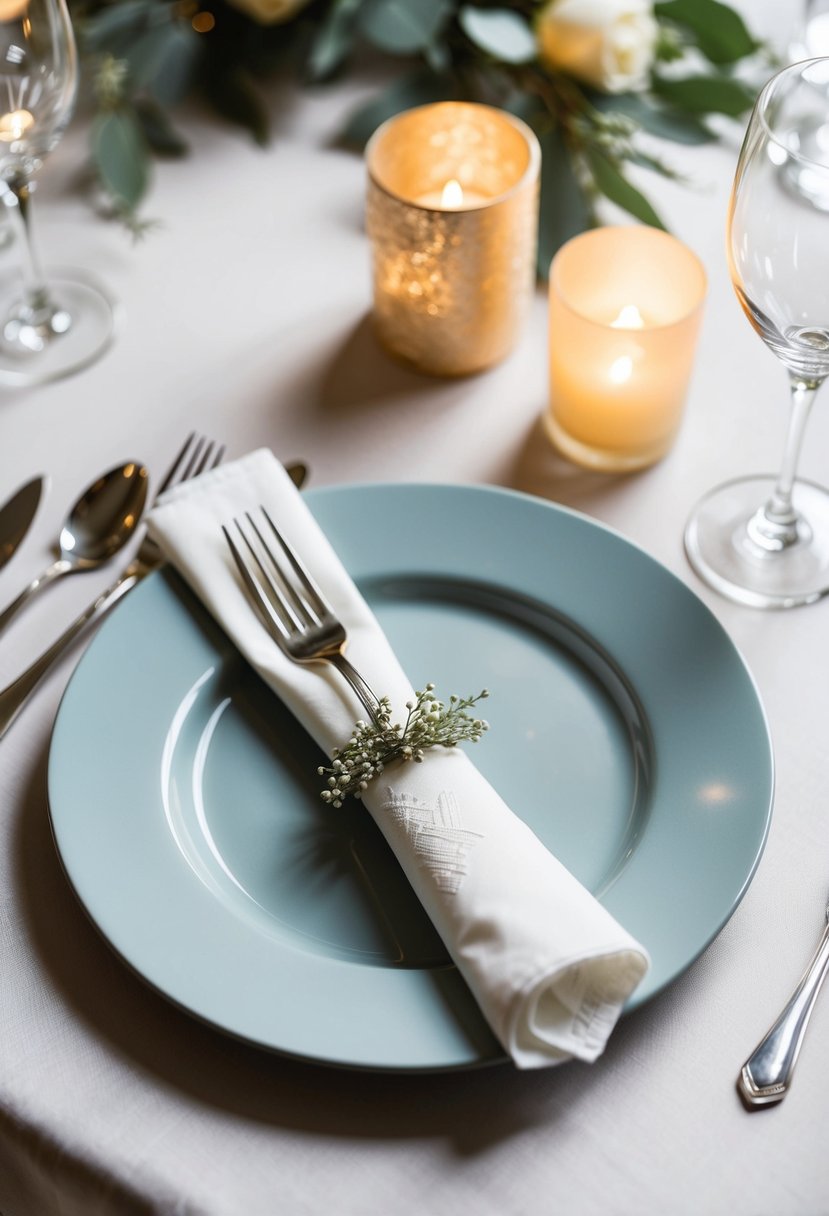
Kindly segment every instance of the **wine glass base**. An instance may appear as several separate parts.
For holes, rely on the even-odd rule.
[[[748,606],[767,609],[789,608],[814,602],[829,592],[829,490],[810,482],[797,480],[792,501],[800,518],[797,540],[789,546],[774,550],[763,548],[751,537],[748,526],[760,507],[771,497],[777,479],[770,475],[741,478],[714,489],[697,504],[687,524],[684,538],[687,557],[697,574],[709,585],[725,597]]]
[[[37,333],[8,319],[21,301],[20,277],[7,277],[0,281],[0,385],[23,387],[41,384],[67,376],[88,366],[104,353],[113,340],[116,327],[116,306],[106,289],[91,277],[79,271],[62,269],[46,272],[49,295],[60,311],[57,328],[63,331],[48,334],[41,349],[30,349],[39,342]]]

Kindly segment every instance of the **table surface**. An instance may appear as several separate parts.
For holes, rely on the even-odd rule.
[[[231,456],[267,444],[282,458],[308,460],[313,485],[382,480],[481,483],[512,487],[578,509],[635,541],[692,587],[720,619],[753,671],[769,718],[777,765],[776,812],[756,879],[733,917],[704,955],[668,990],[620,1024],[601,1060],[524,1075],[508,1067],[438,1076],[361,1075],[291,1062],[224,1037],[176,1010],[120,964],[80,909],[59,866],[48,828],[46,774],[51,724],[77,654],[55,671],[0,746],[0,1208],[5,1216],[150,1212],[225,1216],[317,1212],[531,1213],[559,1208],[577,1213],[815,1213],[829,1210],[829,1162],[817,1132],[829,1076],[829,1000],[817,1007],[789,1098],[778,1107],[749,1115],[734,1089],[738,1070],[789,994],[818,941],[829,882],[827,812],[829,684],[824,667],[829,601],[791,612],[761,613],[729,604],[701,585],[685,562],[681,538],[688,511],[703,491],[736,475],[777,468],[787,414],[786,375],[745,323],[727,278],[723,246],[724,210],[740,132],[702,149],[667,148],[692,184],[648,183],[675,232],[698,252],[710,276],[710,292],[685,422],[674,448],[662,464],[633,476],[604,476],[571,467],[552,451],[541,426],[547,383],[546,297],[539,287],[522,342],[507,362],[480,376],[459,380],[430,379],[402,368],[381,352],[372,336],[362,161],[331,142],[348,107],[370,94],[372,83],[362,79],[331,88],[275,93],[276,134],[266,152],[208,115],[191,117],[192,158],[158,165],[147,211],[160,225],[135,247],[118,227],[97,221],[72,185],[86,151],[83,124],[74,126],[43,172],[36,213],[44,259],[94,268],[124,305],[120,333],[110,353],[84,373],[45,388],[0,394],[0,500],[31,473],[48,472],[52,488],[25,546],[0,576],[0,604],[47,562],[64,508],[96,474],[124,458],[139,458],[158,473],[191,427],[226,440]],[[8,681],[112,576],[106,569],[53,587],[2,640],[0,682]],[[829,411],[821,401],[809,428],[801,475],[826,481]],[[767,1],[753,10],[754,28],[783,44],[789,16]],[[0,254],[0,275],[15,256]]]

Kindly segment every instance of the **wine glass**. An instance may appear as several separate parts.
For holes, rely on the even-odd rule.
[[[66,0],[0,0],[0,177],[7,188],[1,193],[9,217],[19,233],[22,264],[20,272],[0,283],[0,384],[33,384],[56,378],[90,364],[110,342],[114,326],[113,306],[106,293],[90,279],[75,272],[55,274],[47,282],[36,255],[31,232],[30,201],[34,187],[33,176],[61,138],[73,110],[78,80],[77,52]]]
[[[779,476],[746,476],[711,491],[696,507],[685,530],[685,549],[691,564],[703,579],[726,597],[757,608],[782,608],[813,602],[829,591],[829,491],[795,476],[806,425],[815,394],[829,374],[829,58],[818,58],[788,66],[767,83],[757,99],[740,154],[729,207],[727,248],[732,283],[749,322],[788,371],[792,408]]]

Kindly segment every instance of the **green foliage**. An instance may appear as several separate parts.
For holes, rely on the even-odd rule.
[[[519,13],[512,9],[491,9],[463,6],[459,11],[458,18],[460,26],[471,42],[494,60],[512,64],[526,63],[535,59],[537,51],[534,33],[528,21]]]
[[[420,763],[426,751],[436,747],[452,748],[465,741],[477,742],[488,729],[488,723],[466,712],[490,694],[486,689],[477,695],[462,698],[452,695],[448,703],[434,698],[434,684],[428,684],[406,705],[407,715],[404,723],[393,723],[391,703],[387,697],[380,698],[378,718],[370,723],[358,721],[348,743],[341,749],[334,749],[331,767],[318,767],[318,775],[326,777],[326,786],[321,792],[322,799],[334,808],[340,808],[349,795],[359,799],[371,781],[395,761]]]
[[[711,63],[721,65],[734,63],[753,54],[759,47],[757,41],[752,37],[738,13],[717,0],[665,0],[654,5],[657,16],[675,23],[685,31],[703,54]]]
[[[557,251],[565,242],[594,224],[595,220],[584,188],[577,175],[574,160],[567,147],[560,129],[548,123],[537,131],[542,153],[541,190],[537,260],[538,274],[543,279],[547,278],[551,261]]]
[[[366,40],[379,49],[394,55],[407,55],[423,51],[436,41],[452,14],[455,6],[452,0],[417,0],[416,4],[408,0],[364,0],[359,15],[360,29]]]
[[[712,75],[696,75],[682,78],[666,78],[656,77],[653,82],[654,92],[676,107],[684,110],[693,115],[719,113],[738,118],[754,103],[755,92],[737,79]]]
[[[134,112],[129,107],[101,113],[96,117],[92,134],[92,149],[94,161],[101,181],[119,212],[131,212],[144,195],[148,184],[149,164],[147,145]]]
[[[314,37],[308,54],[307,67],[307,77],[314,82],[330,76],[341,67],[353,49],[357,35],[357,17],[363,0],[334,0]]]
[[[181,156],[188,150],[171,117],[181,100],[199,92],[223,118],[246,129],[259,144],[268,140],[271,116],[259,86],[262,77],[290,67],[303,81],[322,82],[345,70],[353,57],[366,47],[400,65],[402,71],[344,122],[342,141],[361,147],[384,119],[413,106],[457,98],[487,102],[519,113],[534,127],[542,147],[539,271],[544,274],[556,249],[572,235],[597,222],[597,201],[603,197],[646,224],[664,225],[643,193],[627,179],[628,165],[675,177],[679,176],[647,141],[650,137],[680,145],[702,144],[717,137],[707,121],[709,114],[741,119],[756,93],[733,68],[762,50],[740,16],[720,0],[658,0],[653,7],[660,29],[649,87],[640,93],[604,94],[546,66],[539,58],[533,23],[541,0],[523,0],[513,5],[484,0],[312,0],[285,23],[263,26],[236,6],[236,0],[73,0],[74,16],[86,65],[95,79],[99,110],[92,132],[93,163],[116,211],[132,221],[150,183],[149,155]]]
[[[717,137],[695,114],[688,114],[657,99],[644,94],[618,94],[614,95],[594,95],[591,102],[601,113],[622,115],[631,119],[641,130],[660,138],[687,145],[696,145],[710,142]]]
[[[587,150],[586,155],[595,185],[606,198],[645,224],[664,229],[665,225],[644,195],[623,176],[614,162],[607,154],[595,147]]]

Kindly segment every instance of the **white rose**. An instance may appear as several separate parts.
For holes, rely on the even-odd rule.
[[[607,92],[620,92],[641,89],[647,84],[649,70],[653,61],[658,32],[658,26],[649,0],[552,0],[539,13],[535,24],[540,59],[551,68],[562,71]]]
[[[263,25],[277,24],[288,21],[298,12],[308,4],[311,0],[230,0],[231,5]]]

